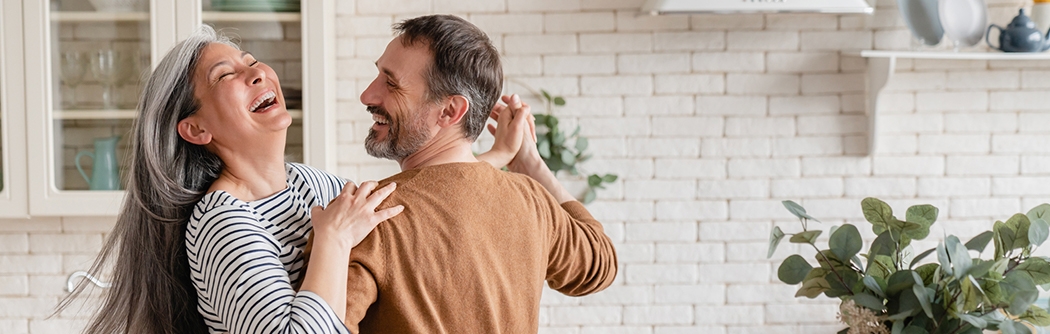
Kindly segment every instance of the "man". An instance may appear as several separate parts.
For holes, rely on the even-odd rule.
[[[599,222],[561,186],[539,156],[531,135],[523,135],[521,148],[508,168],[525,175],[504,172],[476,159],[470,150],[499,98],[503,79],[498,53],[481,30],[457,16],[437,15],[409,19],[395,26],[398,34],[376,63],[380,73],[360,97],[375,121],[365,142],[370,155],[397,161],[403,171],[379,183],[397,182],[398,189],[381,207],[405,204],[405,212],[378,227],[352,251],[349,270],[346,323],[353,333],[537,333],[538,313],[543,281],[564,294],[576,296],[597,292],[612,284],[617,270],[615,251]],[[508,105],[494,108],[515,129],[527,129],[528,106],[515,96],[503,98]]]

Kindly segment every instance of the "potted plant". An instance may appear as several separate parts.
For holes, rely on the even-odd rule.
[[[912,255],[911,241],[925,239],[938,216],[938,209],[930,204],[908,207],[903,220],[896,217],[888,204],[876,198],[866,198],[860,203],[863,213],[877,237],[871,242],[867,253],[861,253],[863,241],[856,226],[849,224],[829,228],[828,249],[819,249],[816,241],[823,231],[809,228],[808,221],[817,221],[801,206],[792,201],[783,201],[784,206],[801,221],[802,231],[787,235],[777,226],[771,231],[768,257],[772,256],[780,241],[789,235],[788,242],[811,245],[816,251],[816,268],[798,254],[789,255],[780,265],[776,275],[786,284],[802,284],[795,297],[815,298],[821,295],[841,300],[839,317],[848,327],[838,333],[979,333],[986,329],[999,330],[1005,334],[1034,332],[1036,326],[1050,326],[1050,316],[1043,308],[1033,305],[1038,296],[1037,286],[1050,286],[1050,263],[1045,257],[1032,256],[1032,251],[1050,236],[1050,205],[1042,204],[1023,214],[1015,214],[1004,222],[996,221],[990,230],[973,237],[964,244],[957,236],[949,235],[934,248]],[[990,242],[994,244],[994,254],[989,260],[971,256],[982,253]],[[933,254],[937,261],[921,261]]]

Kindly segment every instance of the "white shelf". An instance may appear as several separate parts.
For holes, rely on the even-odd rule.
[[[864,50],[854,54],[867,58],[893,58],[916,59],[932,59],[955,60],[1050,60],[1050,52],[1030,53],[1011,53],[995,51],[985,52],[981,51],[969,52],[933,51],[901,51],[879,50]]]
[[[143,12],[62,12],[51,12],[51,20],[54,22],[102,22],[125,21],[139,21],[144,22],[149,20],[149,12]]]
[[[994,51],[957,52],[945,51],[899,51],[877,50],[864,50],[846,54],[867,58],[867,73],[866,112],[869,118],[868,143],[868,156],[873,155],[876,148],[876,121],[878,98],[885,87],[894,74],[897,59],[928,59],[951,60],[1050,60],[1050,53],[1045,52],[1039,53],[1010,53]]]
[[[55,110],[53,118],[57,120],[98,120],[121,119],[132,119],[137,118],[138,110],[81,110],[77,110]],[[292,108],[289,112],[293,119],[301,119],[303,114],[302,110]]]
[[[202,20],[210,22],[300,22],[302,15],[297,12],[234,12],[212,11],[206,11],[202,13]]]

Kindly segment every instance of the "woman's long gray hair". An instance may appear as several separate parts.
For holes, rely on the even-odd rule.
[[[112,287],[104,293],[102,304],[85,333],[200,333],[208,331],[197,308],[197,296],[191,281],[185,243],[185,231],[192,209],[202,197],[223,168],[222,160],[203,147],[186,142],[177,132],[177,123],[199,110],[199,102],[194,98],[193,73],[204,47],[211,43],[223,43],[236,47],[226,38],[219,35],[210,26],[203,26],[194,34],[168,52],[148,78],[138,105],[139,115],[133,124],[129,174],[126,196],[115,226],[90,271],[97,276],[109,263],[113,266]],[[64,307],[84,289],[82,285],[60,307]]]

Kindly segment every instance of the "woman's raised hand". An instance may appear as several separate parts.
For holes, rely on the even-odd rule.
[[[350,182],[346,184],[340,194],[328,204],[327,208],[313,207],[311,214],[315,238],[324,238],[329,242],[333,242],[340,246],[344,246],[347,250],[359,244],[379,223],[397,215],[403,211],[404,207],[400,205],[378,211],[375,209],[396,189],[396,184],[392,183],[380,189],[376,190],[378,183],[374,181],[365,181],[359,187]]]

